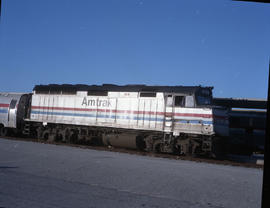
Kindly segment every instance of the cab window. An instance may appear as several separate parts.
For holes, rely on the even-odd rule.
[[[176,107],[185,107],[185,96],[175,96],[174,105]]]

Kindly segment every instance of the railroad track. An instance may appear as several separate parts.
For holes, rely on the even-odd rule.
[[[138,150],[121,148],[108,146],[93,146],[80,144],[70,143],[56,142],[52,142],[41,140],[40,140],[33,138],[20,137],[8,136],[2,136],[1,138],[12,140],[22,141],[33,142],[48,144],[59,145],[74,147],[79,148],[97,150],[106,151],[117,152],[136,155],[152,157],[163,158],[171,159],[176,160],[182,160],[207,163],[216,164],[235,166],[247,167],[252,168],[257,168],[262,169],[263,165],[259,164],[243,162],[238,162],[228,158],[222,159],[215,159],[196,156],[197,157],[191,156],[183,156],[168,154],[155,153],[151,152],[146,152]]]

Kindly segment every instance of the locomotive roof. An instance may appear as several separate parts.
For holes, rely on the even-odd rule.
[[[100,91],[100,92],[104,91],[125,92],[159,92],[180,93],[194,93],[200,89],[208,89],[212,91],[213,87],[191,86],[158,86],[136,85],[116,85],[112,84],[94,85],[88,85],[76,84],[78,85],[64,84],[61,85],[57,84],[50,84],[48,85],[36,85],[33,90],[37,92],[53,92],[62,91],[66,92],[87,91]]]

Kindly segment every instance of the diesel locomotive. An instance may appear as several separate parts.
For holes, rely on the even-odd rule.
[[[31,93],[20,94],[4,93],[0,94],[0,134],[5,135],[9,132],[21,133],[42,140],[95,144],[99,144],[150,151],[183,154],[208,154],[213,155],[218,154],[225,145],[229,132],[228,109],[212,104],[212,87],[192,86],[162,86],[128,85],[121,86],[109,84],[97,85],[36,85]]]

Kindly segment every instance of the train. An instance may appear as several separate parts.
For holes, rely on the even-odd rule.
[[[159,86],[137,85],[115,85],[111,84],[95,85],[67,85],[51,84],[47,85],[36,85],[31,93],[0,93],[0,136],[4,136],[9,133],[26,135],[40,140],[79,143],[94,145],[102,145],[128,148],[165,153],[169,153],[185,155],[210,155],[215,157],[223,152],[229,133],[228,109],[224,107],[213,105],[212,100],[212,93],[213,87],[193,86]]]
[[[266,111],[262,110],[252,109],[231,109],[229,112],[229,129],[230,129],[228,145],[230,146],[229,153],[233,154],[250,155],[255,152],[263,154],[264,152],[265,135],[266,123]]]
[[[225,107],[229,109],[229,138],[227,143],[228,149],[227,154],[250,155],[254,153],[264,154],[264,148],[266,129],[266,115],[267,101],[262,99],[231,98],[213,98],[213,104],[216,105]]]

